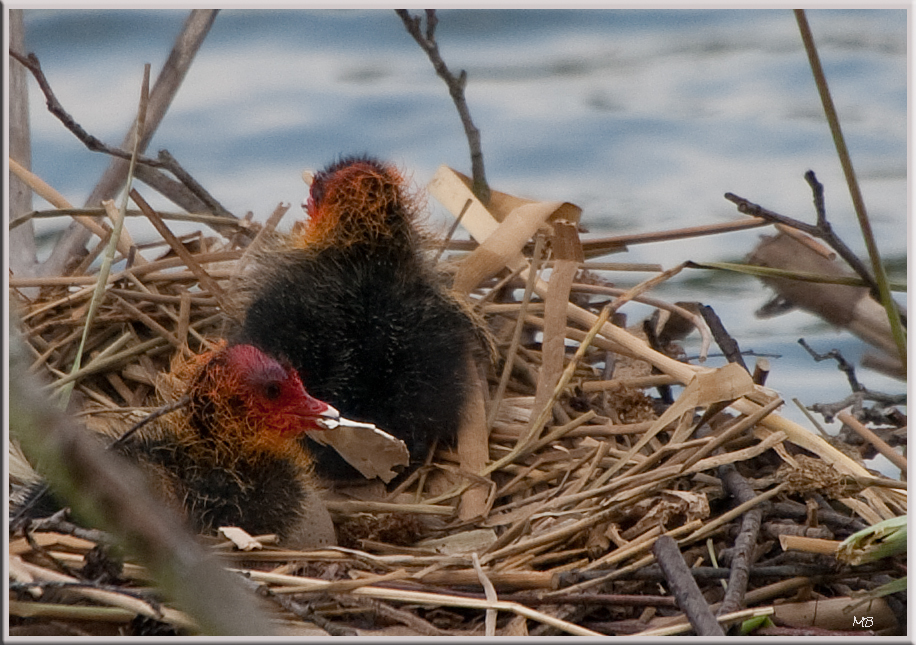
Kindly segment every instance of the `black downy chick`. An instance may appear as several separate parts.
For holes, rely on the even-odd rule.
[[[372,423],[406,442],[413,466],[423,461],[436,440],[451,444],[459,429],[472,380],[473,359],[484,353],[480,327],[461,300],[452,295],[426,253],[427,245],[417,224],[418,210],[398,170],[371,157],[346,157],[315,174],[307,203],[308,221],[297,223],[285,247],[261,254],[249,288],[254,288],[237,338],[292,362],[309,392],[339,409],[346,418]],[[358,477],[357,472],[331,450],[310,444],[319,474],[340,480]]]

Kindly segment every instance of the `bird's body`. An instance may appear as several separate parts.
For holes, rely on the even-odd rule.
[[[118,452],[143,470],[149,484],[167,504],[184,516],[193,530],[210,535],[223,526],[240,526],[252,535],[274,533],[287,548],[303,548],[334,543],[334,529],[313,476],[311,459],[297,440],[307,430],[321,430],[322,419],[338,419],[337,411],[306,393],[296,372],[249,345],[230,345],[174,365],[171,375],[162,382],[166,402],[187,395],[188,403],[113,444]],[[53,499],[46,499],[41,507],[31,508],[29,514],[36,517],[56,506]]]
[[[425,251],[425,244],[415,222],[416,211],[396,170],[369,158],[347,158],[317,174],[312,184],[308,206],[310,221],[297,227],[284,247],[262,254],[252,281],[254,286],[238,336],[240,340],[287,359],[295,366],[309,391],[338,408],[347,417],[372,423],[406,442],[414,462],[422,460],[435,440],[451,441],[458,431],[471,382],[471,359],[480,347],[478,327],[459,300],[452,296]],[[316,451],[318,473],[334,477],[353,477],[355,472],[336,456]]]

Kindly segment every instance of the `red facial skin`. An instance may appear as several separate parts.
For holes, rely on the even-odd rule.
[[[284,452],[295,447],[295,437],[305,432],[325,429],[322,420],[339,419],[338,411],[307,393],[295,369],[278,361],[251,345],[225,345],[193,359],[187,392],[191,395],[191,418],[200,420],[187,428],[196,427],[206,435],[221,437],[230,452],[235,445],[239,450],[268,450],[272,452]]]
[[[226,386],[234,389],[245,402],[248,416],[256,421],[253,425],[271,430],[283,436],[297,435],[306,431],[324,429],[319,420],[337,417],[336,411],[330,406],[307,393],[296,370],[287,365],[283,365],[251,345],[234,345],[225,350]]]

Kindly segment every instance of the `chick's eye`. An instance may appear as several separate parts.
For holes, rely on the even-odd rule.
[[[280,385],[276,382],[270,382],[264,385],[264,393],[266,397],[270,400],[275,400],[280,397],[281,391]]]

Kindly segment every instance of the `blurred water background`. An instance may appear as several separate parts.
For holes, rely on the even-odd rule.
[[[829,220],[848,244],[866,258],[862,239],[793,15],[790,10],[456,10],[440,11],[437,39],[448,66],[468,71],[467,97],[475,125],[481,130],[488,180],[498,190],[538,199],[571,201],[584,208],[582,222],[592,236],[635,233],[728,221],[742,217],[722,195],[730,191],[780,213],[814,223],[813,199],[802,174],[811,168],[825,186]],[[428,60],[391,10],[222,10],[148,152],[166,148],[230,211],[264,220],[280,201],[293,204],[284,225],[301,216],[299,205],[307,191],[300,172],[321,167],[341,154],[367,152],[395,162],[423,187],[442,163],[469,174],[467,143],[454,106]],[[905,10],[810,10],[809,19],[883,256],[895,279],[905,280],[907,249],[907,15]],[[86,130],[110,144],[119,144],[135,113],[144,62],[152,62],[154,79],[187,15],[185,10],[28,10],[25,14],[27,49],[36,53],[61,103]],[[802,336],[821,353],[837,347],[852,361],[866,349],[861,341],[801,311],[762,321],[753,314],[772,295],[751,276],[687,270],[653,294],[669,300],[698,300],[713,307],[744,350],[777,355],[768,385],[807,404],[840,400],[850,392],[845,376],[830,362],[816,364],[796,342]],[[109,159],[88,151],[45,110],[41,93],[31,84],[33,170],[75,204],[83,204]],[[639,246],[603,260],[661,263],[667,269],[684,260],[740,262],[759,240],[761,230]],[[905,385],[860,368],[859,379],[869,388],[896,393]],[[646,274],[616,273],[606,276],[624,287],[639,282]],[[444,228],[450,219],[430,198],[431,224]],[[66,221],[41,222],[38,230],[48,240]],[[651,310],[631,303],[624,310],[635,323]],[[784,414],[811,427],[791,403]],[[166,201],[152,199],[155,207],[174,209]]]

